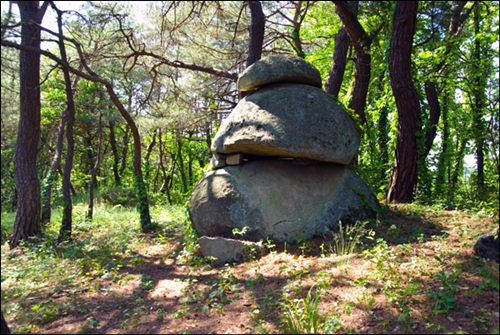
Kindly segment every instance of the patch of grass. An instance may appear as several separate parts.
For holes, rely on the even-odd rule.
[[[33,238],[28,241],[22,241],[17,252],[10,252],[7,242],[2,244],[2,309],[7,316],[14,317],[16,323],[23,324],[21,328],[27,330],[35,328],[60,317],[62,312],[61,306],[46,300],[32,299],[32,296],[63,293],[70,296],[79,292],[100,292],[106,288],[100,284],[100,280],[111,280],[116,283],[124,283],[128,281],[127,276],[122,275],[121,268],[128,266],[136,266],[143,262],[143,258],[138,256],[138,252],[145,240],[140,230],[138,213],[134,210],[119,206],[111,207],[103,205],[96,206],[93,221],[85,219],[86,205],[78,204],[73,209],[74,215],[72,240],[57,244],[60,221],[60,211],[53,210],[52,220],[45,228],[44,238]],[[140,274],[140,288],[147,292],[155,287],[150,275]],[[170,213],[174,219],[185,223],[185,216],[179,214],[179,207],[173,207]],[[12,231],[12,224],[2,216],[2,227],[9,235]],[[170,216],[165,209],[162,219],[166,222]],[[91,323],[87,322],[82,325],[82,329],[91,329]],[[81,311],[87,310],[82,306]]]
[[[372,236],[371,231],[367,230],[366,227],[368,221],[358,221],[354,224],[350,225],[343,225],[341,221],[339,221],[338,226],[338,231],[333,233],[333,237],[331,245],[331,249],[333,253],[339,256],[348,255],[354,253],[356,249],[362,242],[362,238],[368,237],[369,238]]]
[[[294,299],[285,295],[284,297],[284,301],[281,305],[283,322],[286,332],[292,334],[315,334],[320,333],[324,325],[325,319],[319,312],[318,304],[319,302],[319,296],[318,292],[313,293],[314,287],[311,287],[304,298]]]

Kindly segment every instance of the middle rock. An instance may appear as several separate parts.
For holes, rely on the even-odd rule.
[[[290,83],[279,83],[260,88],[252,94],[242,99],[221,126],[213,140],[211,150],[215,152],[225,154],[241,152],[247,154],[261,156],[274,156],[296,158],[305,158],[348,165],[357,153],[360,142],[360,135],[352,118],[338,104],[319,88],[309,85]]]

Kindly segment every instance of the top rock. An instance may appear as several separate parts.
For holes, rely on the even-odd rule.
[[[240,74],[237,83],[238,91],[251,91],[257,89],[263,85],[280,82],[287,82],[300,83],[314,86],[320,88],[322,87],[322,81],[319,71],[313,66],[300,57],[293,55],[271,55],[257,61]]]

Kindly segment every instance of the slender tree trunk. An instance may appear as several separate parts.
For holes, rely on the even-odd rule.
[[[61,157],[63,146],[65,124],[63,115],[62,114],[58,132],[55,153],[49,170],[42,187],[42,206],[41,223],[44,224],[50,222],[51,216],[51,196],[52,186],[55,179],[55,176],[60,166]],[[63,114],[67,112],[64,110]]]
[[[118,109],[125,120],[132,133],[133,138],[134,154],[133,166],[134,176],[134,183],[136,195],[138,200],[137,209],[140,215],[141,228],[143,232],[146,232],[153,227],[150,216],[148,194],[143,178],[141,156],[141,140],[137,126],[134,121],[121,102],[114,91],[112,84],[106,81],[105,85],[109,95],[114,104]]]
[[[346,1],[334,1],[336,6],[338,15],[342,22],[356,51],[356,58],[354,76],[354,85],[351,99],[348,107],[354,110],[358,116],[361,124],[366,122],[365,108],[371,74],[371,62],[370,47],[373,39],[367,34],[357,19],[357,0],[350,3]],[[382,24],[379,28],[381,30]]]
[[[361,125],[364,125],[366,122],[366,116],[365,112],[366,102],[368,91],[371,73],[371,57],[369,47],[368,45],[366,51],[362,52],[356,51],[356,59],[354,75],[354,86],[351,99],[349,103],[348,107],[356,112],[360,120]]]
[[[14,164],[14,176],[18,200],[18,205],[14,227],[13,235],[9,243],[11,249],[19,245],[20,241],[40,233],[41,229],[41,204],[40,183],[37,173],[37,162],[41,115],[40,94],[40,56],[37,52],[20,50],[20,114]],[[46,7],[39,8],[39,1],[17,1],[20,12],[22,25],[21,32],[21,45],[36,48],[40,48],[41,38],[40,24]]]
[[[449,196],[450,200],[455,200],[455,193],[459,178],[463,173],[463,168],[465,152],[468,140],[464,139],[460,139],[458,145],[458,149],[456,153],[453,171],[451,178],[451,184],[449,190]]]
[[[74,151],[75,144],[73,134],[73,128],[75,120],[75,107],[69,69],[63,69],[67,107],[63,115],[64,121],[67,126],[66,132],[67,146],[67,150],[65,160],[65,165],[63,175],[62,187],[63,195],[63,212],[59,237],[59,240],[67,240],[71,238],[72,228],[72,209],[71,186],[71,174],[73,165]],[[62,37],[59,41],[59,47],[61,55],[61,59],[65,62],[67,62],[67,58],[65,46]],[[62,18],[63,13],[54,6],[52,7],[58,13],[58,24],[59,34],[63,35]]]
[[[115,131],[114,121],[109,121],[110,137],[110,143],[113,156],[113,165],[112,170],[113,168],[114,184],[115,186],[119,186],[121,184],[121,180],[119,172],[119,158],[116,140]]]
[[[379,119],[377,124],[378,132],[378,138],[377,142],[380,154],[380,159],[379,163],[380,169],[380,182],[379,187],[387,184],[388,175],[387,174],[387,169],[389,165],[389,155],[388,146],[390,141],[388,116],[389,112],[387,106],[382,106],[379,111]],[[379,92],[383,92],[384,86],[385,71],[380,73],[378,84],[378,88]]]
[[[329,74],[325,84],[325,92],[337,98],[339,94],[343,80],[346,66],[347,62],[347,54],[349,46],[349,38],[347,32],[344,27],[341,27],[338,32],[335,36],[335,44],[331,66]]]
[[[254,63],[261,58],[265,29],[265,18],[260,1],[247,1],[250,10],[251,16],[251,22],[249,26],[249,45],[248,54],[246,62],[246,67],[248,67]],[[250,92],[239,92],[239,98],[241,99],[245,97]]]
[[[181,176],[182,187],[182,191],[183,193],[187,193],[188,188],[187,184],[187,180],[186,173],[184,165],[182,149],[183,149],[182,139],[181,135],[179,131],[178,130],[176,135],[177,139],[177,157],[179,164],[179,172]]]
[[[248,55],[246,63],[247,68],[261,58],[263,41],[264,41],[265,23],[265,18],[260,1],[247,1],[249,6],[251,15],[251,23],[249,27],[249,46]]]
[[[91,175],[91,172],[95,161],[94,154],[94,146],[92,142],[92,138],[88,132],[87,132],[82,135],[83,137],[84,144],[85,148],[83,149],[85,153],[84,159],[85,169],[84,167],[85,172]],[[85,181],[83,185],[85,189],[88,189],[89,185],[89,183],[94,183],[95,185],[95,181],[91,181],[89,182]]]
[[[162,134],[161,130],[160,129],[159,136],[159,150],[160,166],[163,177],[163,181],[161,189],[161,192],[167,194],[167,198],[169,202],[169,204],[172,204],[172,202],[169,185],[171,177],[170,176],[166,171],[164,159],[165,157],[163,149]]]
[[[293,28],[291,34],[292,46],[299,57],[305,58],[305,52],[304,52],[300,36],[301,25],[306,14],[309,6],[309,1],[294,1],[295,9],[294,16],[292,20]],[[303,11],[303,5],[305,5],[305,9]]]
[[[436,87],[435,79],[433,80],[427,80],[425,84],[425,91],[430,109],[429,123],[425,135],[424,151],[422,154],[421,161],[425,161],[432,147],[433,141],[436,135],[436,130],[440,117],[441,112]],[[469,15],[470,11],[461,14],[467,1],[455,1],[454,7],[451,16],[449,27],[445,39],[450,40],[454,38],[459,32],[465,21]],[[435,73],[443,76],[442,70],[447,62],[446,57],[451,51],[451,43],[447,43],[445,46],[445,56],[442,62],[439,63],[435,68]],[[475,4],[472,5],[477,7]]]
[[[398,114],[398,131],[395,158],[388,195],[388,201],[403,202],[413,202],[417,178],[417,163],[418,159],[417,140],[417,123],[420,112],[420,102],[412,81],[411,72],[411,53],[413,37],[416,27],[416,17],[418,5],[418,1],[397,1],[393,22],[393,29],[390,46],[389,61],[389,71],[393,93],[395,98]]]
[[[443,98],[445,99],[445,103],[443,105],[443,109],[441,113],[442,118],[442,125],[443,129],[442,131],[441,148],[440,153],[438,159],[436,175],[434,193],[434,197],[440,198],[444,198],[446,194],[443,194],[445,187],[448,184],[449,187],[449,178],[447,178],[447,174],[449,174],[449,167],[450,157],[449,148],[450,150],[449,144],[450,138],[449,133],[448,110],[447,112],[448,105],[446,102],[446,94]]]
[[[484,170],[484,148],[485,136],[484,115],[485,98],[484,94],[486,86],[486,77],[483,73],[481,49],[480,37],[480,27],[479,23],[480,19],[479,12],[479,6],[474,7],[474,30],[475,34],[474,51],[474,59],[473,63],[474,71],[474,80],[475,84],[473,89],[474,99],[474,108],[473,115],[474,130],[473,132],[475,141],[476,153],[477,184],[478,194],[481,200],[484,196],[485,187]]]
[[[87,219],[92,220],[93,216],[94,202],[94,191],[96,187],[95,181],[97,176],[97,172],[99,168],[100,164],[101,153],[102,143],[102,112],[100,112],[99,115],[98,132],[97,153],[96,157],[95,164],[91,172],[91,179],[89,187],[89,202],[87,214]]]
[[[127,165],[127,158],[129,146],[129,134],[130,128],[128,124],[125,127],[125,129],[123,137],[123,144],[121,160],[120,172],[120,176],[122,176]]]
[[[437,132],[437,127],[441,113],[441,110],[435,85],[435,83],[431,81],[426,81],[424,86],[426,95],[430,110],[429,125],[425,135],[425,143],[423,156],[422,161],[426,159],[432,147],[433,142]]]
[[[144,159],[145,163],[145,179],[148,183],[149,182],[151,174],[151,166],[150,157],[154,147],[156,144],[156,139],[158,131],[158,129],[156,129],[153,134],[153,138],[147,149],[146,154]]]

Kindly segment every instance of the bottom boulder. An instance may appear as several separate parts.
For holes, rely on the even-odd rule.
[[[375,217],[379,204],[374,194],[364,181],[354,172],[343,165],[319,162],[307,165],[297,165],[292,160],[274,159],[265,159],[244,162],[240,165],[223,167],[207,174],[198,182],[188,203],[191,221],[199,236],[220,237],[257,241],[269,238],[277,242],[295,242],[328,233],[337,229],[339,220],[346,224]]]
[[[242,241],[219,237],[210,237],[202,236],[198,240],[203,257],[212,257],[211,262],[212,266],[219,266],[229,262],[242,262],[254,258],[258,258],[266,253],[266,248],[259,242]]]

